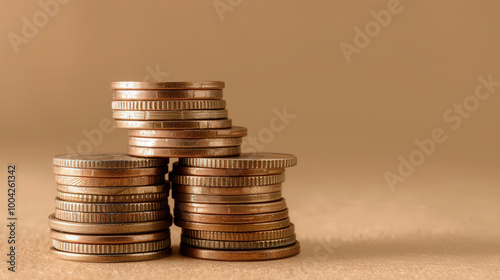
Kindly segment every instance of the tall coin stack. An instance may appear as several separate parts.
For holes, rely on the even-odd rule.
[[[245,127],[232,127],[232,122],[228,117],[228,113],[225,102],[222,98],[222,91],[225,82],[213,81],[201,81],[197,82],[114,82],[110,85],[114,91],[112,107],[116,127],[130,129],[128,155],[148,157],[217,157],[239,155],[243,136],[248,132]]]
[[[100,262],[138,261],[164,257],[171,252],[169,227],[172,223],[168,202],[169,185],[165,181],[165,175],[168,171],[168,159],[132,157],[124,154],[103,154],[85,155],[70,154],[55,156],[53,160],[55,178],[58,185],[58,193],[55,203],[56,211],[49,218],[53,243],[52,251],[58,258],[77,261]]]
[[[174,216],[174,223],[182,229],[180,253],[184,255],[197,258],[216,260],[238,261],[268,260],[289,257],[299,253],[301,247],[295,237],[294,226],[290,223],[287,207],[281,192],[285,168],[296,165],[297,161],[295,156],[287,154],[266,153],[244,154],[235,157],[219,158],[181,158],[174,164],[169,176],[175,201]]]

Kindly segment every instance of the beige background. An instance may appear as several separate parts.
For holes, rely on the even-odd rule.
[[[15,52],[8,38],[10,32],[21,35],[24,17],[30,20],[43,9],[34,1],[2,1],[0,12],[0,56],[2,100],[0,104],[1,128],[0,165],[5,171],[9,162],[18,164],[18,271],[15,275],[5,269],[7,227],[0,226],[2,264],[0,278],[37,279],[75,278],[174,279],[182,276],[207,279],[225,277],[244,278],[441,278],[499,279],[500,275],[500,177],[499,88],[455,130],[443,118],[444,112],[474,93],[480,75],[500,82],[499,1],[400,1],[402,10],[348,63],[340,48],[342,42],[354,45],[355,27],[364,28],[373,18],[369,11],[385,9],[390,1],[218,1],[234,5],[220,18],[211,1],[72,1],[60,7],[59,11]],[[164,80],[226,80],[225,97],[233,124],[247,127],[251,136],[258,137],[274,117],[273,109],[297,115],[262,148],[266,151],[287,152],[298,155],[299,165],[288,170],[284,193],[303,248],[300,256],[284,260],[259,263],[232,263],[195,260],[178,256],[176,244],[173,256],[162,260],[127,264],[92,264],[65,262],[50,257],[47,218],[52,211],[56,188],[51,169],[51,157],[86,141],[83,132],[98,129],[100,120],[111,118],[109,82],[119,80],[156,80],[149,72],[158,67]],[[397,172],[400,155],[407,158],[416,147],[414,140],[428,138],[435,128],[443,128],[448,138],[404,183],[398,183],[392,192],[383,176],[386,171]],[[118,129],[104,135],[101,142],[91,146],[93,152],[126,152],[127,132]],[[5,221],[6,198],[4,190],[0,198],[1,220]],[[173,228],[173,243],[178,244],[180,230]]]

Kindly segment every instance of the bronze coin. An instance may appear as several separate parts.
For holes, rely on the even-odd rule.
[[[284,247],[269,249],[236,251],[232,250],[222,250],[198,248],[190,246],[185,244],[181,244],[180,251],[182,255],[190,257],[210,260],[231,261],[258,261],[278,259],[290,257],[299,254],[300,250],[300,245],[297,240],[294,244]]]
[[[247,232],[234,232],[212,231],[206,231],[186,229],[182,229],[182,235],[187,236],[193,238],[210,240],[229,241],[253,241],[264,240],[277,239],[289,237],[295,235],[295,230],[294,226],[291,222],[288,227],[278,229],[261,231]]]
[[[210,249],[225,250],[257,250],[262,249],[277,248],[287,246],[292,244],[296,242],[296,238],[295,235],[289,237],[278,239],[255,241],[228,241],[210,240],[196,239],[188,237],[181,235],[181,240],[182,244],[185,244],[193,247]]]
[[[76,234],[63,232],[52,230],[50,232],[50,236],[52,239],[71,243],[92,244],[122,244],[131,243],[148,242],[161,240],[170,239],[170,231],[168,229],[160,231],[137,234],[103,235]]]
[[[97,169],[123,169],[138,168],[161,167],[168,165],[168,159],[156,158],[146,158],[132,157],[125,154],[114,153],[112,154],[68,154],[58,155],[53,158],[53,165],[70,168]]]
[[[129,136],[141,137],[162,138],[190,138],[188,139],[197,138],[224,138],[243,137],[247,135],[247,129],[243,127],[233,126],[234,127],[219,129],[196,129],[184,130],[180,129],[174,130],[129,130]]]
[[[54,174],[67,176],[84,177],[131,177],[154,176],[161,176],[168,173],[168,168],[166,165],[162,167],[147,168],[119,169],[91,169],[75,168],[71,168],[56,166],[53,167]]]
[[[144,110],[148,111],[161,110],[209,110],[224,109],[226,105],[225,100],[174,100],[152,101],[139,101],[112,101],[112,109],[115,110],[141,111]]]
[[[271,202],[255,203],[236,204],[208,203],[203,203],[183,202],[175,201],[175,208],[181,211],[196,213],[213,214],[254,214],[275,212],[280,211],[286,209],[286,203],[284,198]]]
[[[199,138],[195,139],[189,139],[181,138],[177,139],[171,138],[151,138],[135,137],[131,136],[129,139],[129,145],[132,146],[142,147],[165,148],[189,148],[212,147],[224,147],[239,146],[242,142],[242,138],[209,138],[203,139]]]
[[[65,252],[55,249],[51,246],[51,251],[53,255],[57,258],[65,260],[87,262],[120,262],[141,261],[157,259],[165,257],[171,255],[171,248],[159,251],[141,253],[121,254],[102,254],[98,255],[94,254],[84,254]]]
[[[129,90],[138,89],[142,90],[149,89],[222,89],[225,87],[225,83],[222,81],[189,81],[184,82],[180,81],[174,82],[175,81],[163,82],[153,82],[131,81],[120,81],[116,82],[111,82],[111,89],[122,89]]]
[[[97,255],[104,254],[123,254],[140,253],[163,250],[171,247],[170,239],[165,239],[163,240],[154,241],[148,242],[134,243],[116,244],[87,244],[66,242],[57,240],[53,240],[52,245],[54,249],[65,252],[76,253],[93,254]]]
[[[152,211],[132,212],[104,213],[73,212],[55,209],[55,218],[66,221],[82,223],[102,224],[117,223],[134,223],[152,221],[167,219],[170,215],[169,209],[156,210]]]
[[[210,157],[218,157],[235,155],[239,154],[241,150],[240,146],[230,147],[221,147],[199,148],[146,148],[142,147],[128,146],[128,153],[131,155],[145,157],[195,157],[199,156]]]
[[[237,215],[205,214],[185,212],[175,209],[174,212],[175,217],[181,220],[190,222],[203,223],[228,224],[260,223],[281,220],[288,218],[288,211],[287,209],[277,212],[268,213],[260,214],[241,214]]]
[[[130,212],[136,212],[151,211],[163,209],[168,208],[168,201],[166,200],[159,201],[153,202],[144,202],[122,203],[90,203],[70,202],[61,200],[57,198],[55,200],[55,205],[56,209],[67,211],[76,212],[99,213],[107,213]]]
[[[207,195],[189,194],[172,192],[172,196],[176,201],[183,202],[206,203],[246,203],[269,202],[279,200],[282,196],[281,192],[268,193],[262,194],[256,194],[234,195]]]
[[[220,89],[195,90],[189,89],[181,89],[177,90],[115,90],[113,93],[113,100],[139,100],[143,101],[154,100],[171,100],[200,99],[222,99],[223,95],[223,91]]]
[[[80,186],[96,187],[129,186],[139,186],[160,184],[165,182],[164,175],[160,176],[152,176],[130,177],[113,177],[115,178],[107,177],[83,177],[67,176],[55,175],[55,180],[57,184],[65,185]]]
[[[128,129],[145,129],[160,130],[165,129],[172,130],[179,129],[183,130],[198,129],[215,129],[230,128],[232,125],[232,119],[216,119],[214,120],[182,120],[160,121],[144,121],[122,120],[115,120],[115,127],[119,128]]]
[[[259,223],[239,224],[223,224],[201,223],[185,221],[175,218],[174,220],[174,224],[184,229],[187,229],[203,231],[212,231],[235,232],[245,232],[262,231],[273,230],[287,227],[291,224],[289,218],[284,219],[276,221]]]
[[[169,176],[170,181],[175,184],[186,185],[199,186],[222,187],[232,187],[253,186],[257,186],[278,184],[284,182],[285,178],[285,173],[278,174],[259,176],[240,176],[242,177],[234,176],[233,177],[227,176],[206,176],[186,175],[182,175],[171,172]]]
[[[200,186],[180,185],[176,184],[172,184],[172,190],[178,193],[196,194],[205,195],[238,195],[253,194],[268,193],[277,192],[282,190],[282,185],[280,184],[259,186],[241,187],[220,187]]]
[[[213,168],[257,169],[275,169],[295,166],[297,163],[297,158],[295,155],[278,153],[245,153],[238,156],[223,158],[207,158],[179,159],[180,164],[188,166],[198,167]]]
[[[199,120],[222,119],[227,119],[228,115],[228,111],[224,109],[225,110],[188,110],[154,111],[113,111],[113,118],[117,120],[156,120],[160,121],[165,120]]]
[[[69,193],[57,191],[57,197],[65,201],[77,202],[92,203],[105,203],[136,202],[159,201],[164,200],[168,198],[168,192],[146,193],[123,195],[97,195],[91,194]]]
[[[170,187],[169,189],[169,184],[163,184],[161,185],[135,186],[133,187],[94,187],[74,186],[58,185],[57,190],[60,192],[75,194],[94,195],[102,195],[115,196],[126,195],[141,194],[164,193],[168,194]]]
[[[189,175],[206,176],[249,176],[270,175],[284,173],[286,168],[270,169],[233,169],[213,168],[209,168],[193,167],[181,165],[177,162],[173,164],[173,172],[177,174]]]

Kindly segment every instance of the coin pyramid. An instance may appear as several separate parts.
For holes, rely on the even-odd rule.
[[[232,127],[232,122],[228,117],[225,100],[222,99],[222,91],[224,87],[224,82],[212,81],[204,82],[162,82],[158,83],[142,82],[114,82],[111,86],[114,92],[112,106],[116,127],[120,128],[131,129],[129,133],[129,154],[134,156],[151,157],[195,157],[204,156],[215,157],[239,155],[243,136],[247,134],[246,128],[240,127]]]
[[[145,158],[133,157],[123,154],[108,154],[78,155],[56,155],[53,160],[53,167],[58,188],[57,197],[55,201],[55,213],[48,218],[51,229],[50,235],[53,240],[52,252],[60,259],[94,262],[109,262],[147,260],[164,257],[170,253],[170,234],[169,230],[172,220],[168,204],[169,185],[165,181],[165,175],[168,171],[168,158]]]

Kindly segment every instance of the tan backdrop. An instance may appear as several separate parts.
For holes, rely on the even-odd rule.
[[[6,270],[7,232],[5,225],[0,227],[2,264],[0,275],[25,279],[65,277],[86,279],[90,277],[139,279],[187,276],[206,279],[228,276],[239,278],[281,277],[286,278],[455,277],[500,278],[499,253],[500,215],[499,130],[500,78],[499,1],[481,1],[380,0],[374,1],[255,1],[233,0],[197,1],[2,1],[0,55],[2,101],[0,105],[1,127],[1,166],[5,182],[8,163],[18,163],[18,272],[12,273]],[[174,255],[162,260],[129,264],[87,264],[59,261],[50,257],[47,217],[52,211],[56,188],[51,169],[51,156],[70,151],[125,152],[127,143],[126,131],[109,129],[106,124],[111,118],[111,94],[109,83],[118,80],[224,80],[227,86],[224,92],[233,124],[247,127],[254,141],[248,141],[243,149],[295,153],[299,159],[299,165],[288,170],[284,193],[303,248],[301,255],[291,259],[261,263],[232,263],[199,261],[178,256],[179,229],[173,229]],[[0,201],[1,219],[6,222],[7,198],[3,190]]]

